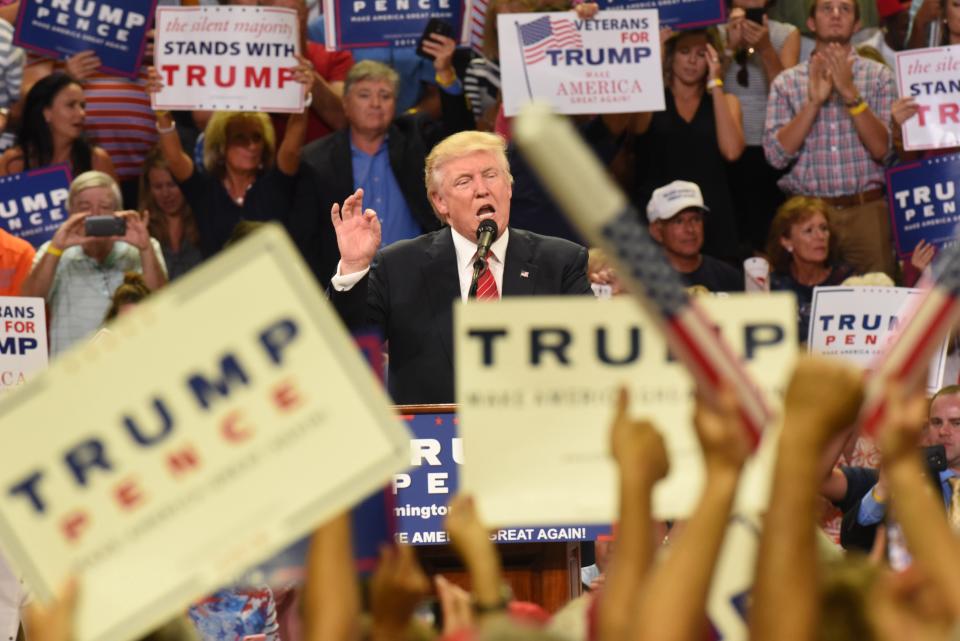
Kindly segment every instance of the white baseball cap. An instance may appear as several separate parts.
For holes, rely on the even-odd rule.
[[[699,186],[692,182],[677,180],[655,190],[647,206],[647,216],[650,223],[659,220],[668,220],[680,212],[690,208],[698,209],[704,212],[709,212],[709,209],[705,206]]]

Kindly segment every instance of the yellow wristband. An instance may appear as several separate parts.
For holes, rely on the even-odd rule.
[[[856,116],[866,111],[869,107],[868,103],[863,99],[860,103],[853,107],[848,109],[849,114],[852,116]]]
[[[876,484],[871,490],[871,494],[873,498],[877,503],[881,504],[885,504],[886,500],[881,498],[877,496],[876,489],[877,489]]]
[[[438,85],[443,88],[447,88],[451,87],[457,83],[458,79],[455,73],[452,81],[445,82],[441,79],[439,71],[435,75],[435,80]]]
[[[62,256],[63,250],[59,249],[55,247],[51,244],[46,247],[45,253],[58,257]]]
[[[707,90],[711,90],[714,88],[722,88],[724,85],[723,80],[719,78],[711,79],[707,84]]]

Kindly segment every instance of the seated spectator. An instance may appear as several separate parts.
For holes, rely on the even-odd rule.
[[[778,211],[772,223],[767,250],[772,269],[770,289],[792,291],[798,300],[798,337],[801,342],[806,342],[808,334],[813,288],[817,286],[839,285],[856,272],[853,267],[838,260],[836,248],[837,240],[832,230],[832,217],[827,203],[820,199],[795,196],[787,201]]]
[[[626,129],[636,134],[635,200],[641,206],[648,202],[655,188],[678,179],[693,182],[702,190],[705,202],[711,213],[706,226],[705,253],[725,259],[738,257],[738,232],[727,176],[727,163],[738,159],[745,148],[739,99],[733,95],[724,92],[722,63],[719,52],[723,50],[713,31],[686,31],[668,38],[664,48],[665,90],[665,111],[634,114]]]
[[[472,128],[473,123],[458,80],[451,64],[455,41],[435,33],[424,47],[433,55],[436,72],[442,83],[443,120],[438,122],[421,113],[395,117],[398,75],[387,66],[371,61],[358,62],[347,76],[344,98],[348,127],[322,140],[309,144],[304,150],[303,159],[316,173],[320,192],[315,198],[319,216],[325,216],[331,204],[342,202],[358,189],[363,189],[369,206],[377,211],[382,221],[382,246],[438,229],[440,224],[428,201],[423,176],[425,158],[430,149],[447,135]]]
[[[162,249],[170,280],[174,280],[188,271],[201,262],[203,257],[200,251],[199,233],[195,217],[182,192],[174,180],[160,151],[156,149],[148,154],[140,177],[141,185],[139,189],[140,197],[139,210],[149,212],[150,216],[149,232],[151,236],[159,241]]]
[[[726,67],[724,86],[727,93],[737,96],[740,102],[746,148],[742,156],[729,167],[730,187],[742,245],[748,245],[750,250],[763,250],[772,216],[785,198],[776,183],[782,173],[769,166],[763,154],[762,139],[770,83],[780,72],[797,64],[800,50],[800,33],[794,26],[764,17],[760,23],[746,18],[746,10],[765,9],[769,3],[765,0],[732,0],[732,8],[727,24],[718,27],[727,51],[733,51],[733,63]]]
[[[0,296],[16,296],[20,294],[21,285],[29,273],[35,254],[34,248],[26,241],[12,235],[0,228]]]
[[[126,272],[123,282],[114,292],[110,306],[104,318],[104,323],[110,321],[127,312],[149,296],[151,292],[142,275],[137,272]]]
[[[67,74],[55,73],[44,78],[33,85],[26,97],[15,145],[0,156],[0,175],[6,175],[61,163],[69,164],[73,176],[93,169],[115,176],[114,166],[106,151],[87,142],[84,132],[85,120],[85,99],[83,89],[79,82]]]
[[[699,188],[696,184],[678,180],[655,190],[647,206],[650,234],[663,248],[666,257],[671,266],[681,275],[688,286],[702,286],[712,292],[735,292],[744,290],[744,279],[742,274],[726,263],[701,253],[704,243],[704,219],[713,215],[705,205]]]
[[[195,216],[200,234],[200,250],[206,258],[219,251],[236,223],[241,220],[287,220],[293,201],[307,121],[306,112],[291,114],[284,137],[278,146],[269,116],[261,112],[215,112],[207,124],[204,135],[204,171],[198,171],[194,161],[182,148],[171,113],[157,112],[157,125],[160,135],[159,148],[172,176],[179,184]],[[313,81],[313,72],[308,61],[302,58],[294,76],[308,91]],[[162,86],[162,81],[155,70],[151,69],[148,91],[157,92]]]
[[[50,317],[50,355],[55,357],[99,327],[111,302],[111,297],[128,271],[141,272],[149,289],[154,290],[166,284],[166,272],[159,243],[150,237],[148,231],[148,215],[132,211],[117,211],[121,201],[119,186],[113,178],[101,172],[91,171],[79,175],[71,185],[67,204],[70,216],[57,230],[51,240],[43,244],[36,253],[32,270],[21,288],[21,295],[42,297],[47,300]],[[103,215],[117,215],[125,220],[126,234],[122,236],[87,236],[85,229],[85,218]]]

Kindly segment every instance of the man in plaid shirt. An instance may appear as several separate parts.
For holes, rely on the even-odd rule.
[[[882,64],[857,56],[851,45],[851,37],[859,27],[859,7],[853,0],[814,0],[807,23],[816,36],[816,49],[809,60],[783,72],[772,83],[763,142],[766,158],[773,167],[790,169],[778,183],[785,193],[820,197],[830,205],[842,257],[861,272],[882,271],[892,275],[894,268],[888,214],[883,194],[884,176],[882,162],[890,146],[889,124],[895,88],[892,72]]]

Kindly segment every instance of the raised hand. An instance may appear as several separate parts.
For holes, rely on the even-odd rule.
[[[433,63],[436,73],[441,76],[445,82],[452,82],[456,77],[452,63],[452,59],[456,48],[456,41],[452,38],[443,35],[438,33],[431,33],[429,37],[423,41],[423,51],[433,56]]]
[[[372,619],[372,633],[371,638],[377,641],[403,638],[405,631],[418,604],[430,593],[430,583],[417,560],[412,548],[406,545],[390,546],[381,547],[379,564],[370,581],[370,604]]]
[[[853,74],[853,67],[854,55],[846,52],[840,44],[830,43],[825,50],[825,61],[834,87],[845,102],[851,102],[859,96],[859,92],[854,83]]]
[[[89,238],[85,234],[84,225],[84,221],[90,214],[90,212],[78,212],[70,216],[56,231],[50,242],[53,247],[57,249],[64,250],[70,247],[79,245]]]
[[[758,51],[763,51],[772,46],[768,25],[768,18],[764,16],[762,25],[749,20],[744,20],[742,25],[743,37],[746,44]]]
[[[297,55],[298,64],[294,69],[294,78],[303,85],[304,96],[308,95],[312,90],[317,80],[317,75],[312,61],[303,55]]]
[[[334,203],[331,209],[331,218],[336,235],[338,247],[341,256],[340,267],[341,276],[361,271],[368,268],[381,243],[381,226],[375,210],[369,209],[363,210],[363,189],[358,189],[355,193],[347,198],[342,205]]]
[[[855,422],[864,397],[862,373],[839,360],[819,357],[800,357],[787,389],[784,407],[786,419],[784,435],[791,431],[795,432],[794,436],[801,438],[820,449],[836,433],[847,428]]]
[[[617,463],[622,476],[639,476],[651,482],[655,482],[665,477],[669,471],[669,461],[662,437],[649,421],[632,419],[628,413],[629,398],[626,388],[620,388],[615,416],[610,433],[611,454]]]
[[[743,44],[743,24],[745,20],[745,11],[739,7],[735,7],[730,12],[726,30],[727,36],[727,48],[731,50],[736,50],[741,48]]]
[[[936,252],[936,246],[921,239],[916,246],[911,255],[910,262],[913,267],[922,272],[932,261]]]
[[[63,586],[52,601],[44,605],[34,602],[30,603],[26,608],[24,614],[24,625],[30,641],[70,641],[74,638],[73,631],[78,589],[76,580],[71,579]]]
[[[750,451],[739,403],[734,393],[728,389],[722,389],[713,404],[709,403],[702,395],[698,397],[694,417],[694,424],[698,439],[702,448],[707,469],[725,469],[739,472],[749,455]]]
[[[122,240],[141,250],[146,250],[151,246],[148,228],[149,220],[149,212],[145,210],[142,215],[136,211],[129,210],[125,211],[116,212],[115,215],[125,219],[126,223],[126,234],[121,237],[117,237],[117,240]]]
[[[596,16],[600,9],[598,2],[582,2],[574,7],[577,17],[581,20],[585,20],[590,19]]]
[[[709,43],[706,44],[707,54],[707,62],[709,71],[707,80],[722,79],[723,73],[722,64],[718,53],[714,47]]]
[[[100,59],[93,50],[86,50],[78,53],[66,59],[65,65],[68,73],[78,80],[83,80],[95,73],[102,63]]]
[[[808,96],[810,100],[819,106],[823,104],[830,96],[833,90],[833,83],[829,73],[828,66],[824,54],[816,52],[811,55],[809,67]]]
[[[888,381],[884,391],[886,402],[883,416],[877,431],[877,440],[884,466],[892,465],[908,456],[918,457],[923,429],[926,424],[927,410],[927,401],[921,390],[909,396],[900,384]]]

